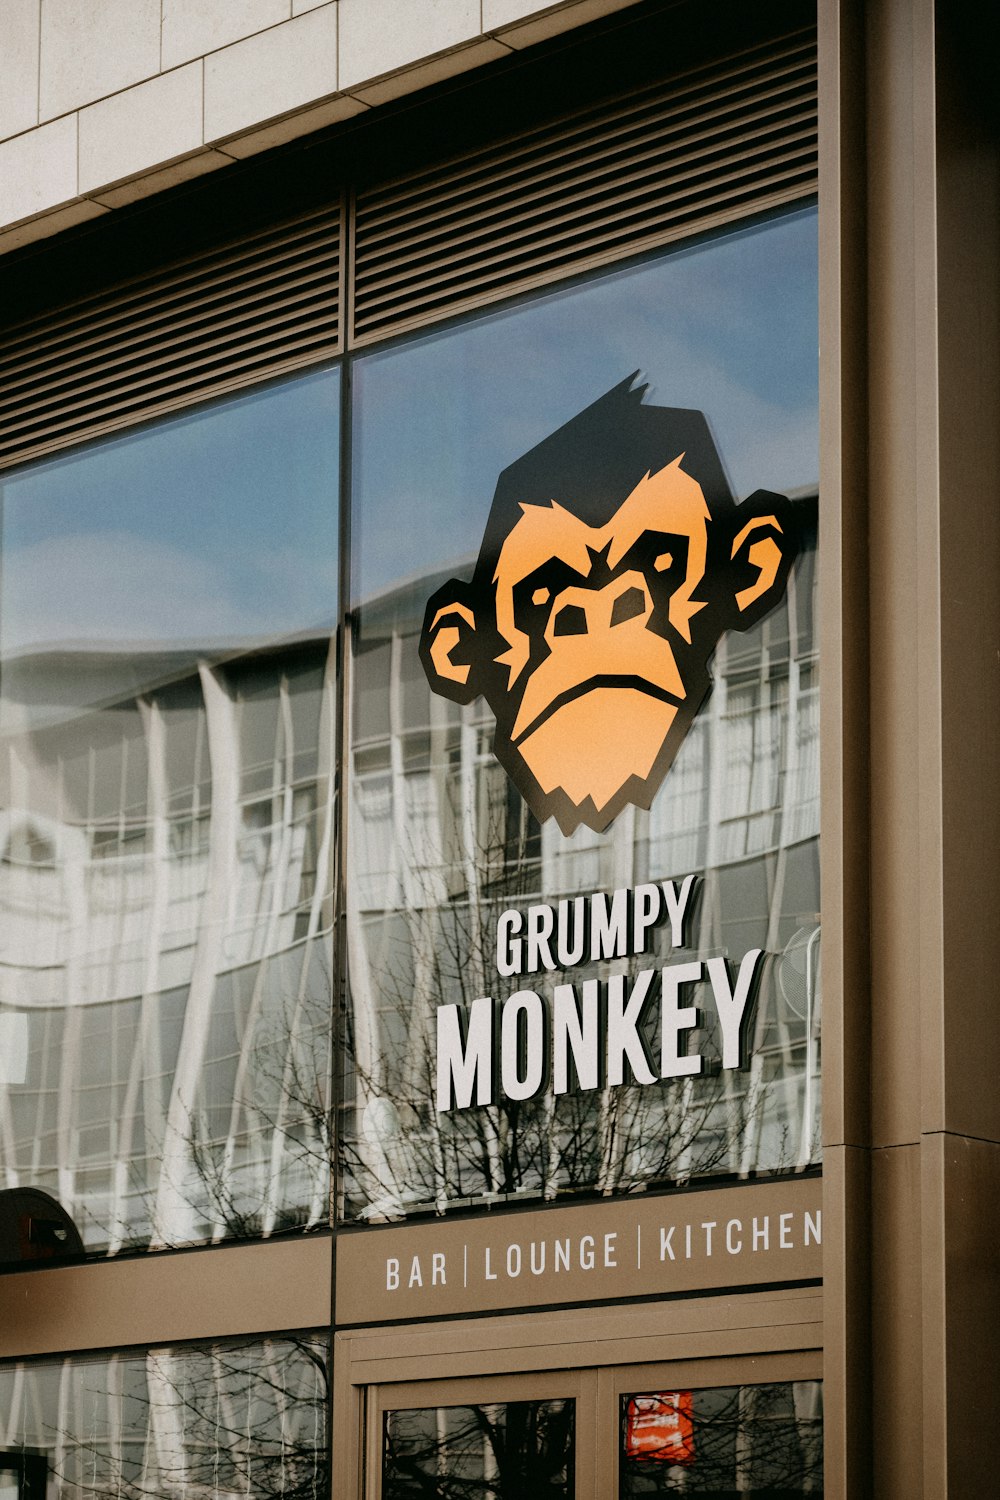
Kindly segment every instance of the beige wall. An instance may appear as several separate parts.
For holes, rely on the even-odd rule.
[[[93,218],[147,195],[517,50],[631,4],[631,0],[407,0],[20,0],[0,0],[0,252]]]

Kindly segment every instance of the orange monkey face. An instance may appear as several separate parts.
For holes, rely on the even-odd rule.
[[[788,501],[760,491],[742,506],[733,505],[702,414],[644,406],[629,382],[615,389],[502,475],[474,580],[447,584],[428,604],[421,644],[424,667],[434,690],[463,703],[483,694],[497,718],[494,751],[539,819],[554,815],[566,834],[582,823],[601,831],[627,803],[648,807],[709,688],[708,660],[724,628],[745,628],[778,601],[792,556]],[[593,455],[592,469],[585,471],[588,445]],[[558,476],[560,450],[567,473]],[[651,455],[665,460],[651,468]]]

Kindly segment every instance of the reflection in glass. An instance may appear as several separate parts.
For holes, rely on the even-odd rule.
[[[274,386],[17,472],[3,483],[0,592],[0,1026],[17,1044],[0,1079],[0,1186],[44,1188],[73,1216],[91,1252],[270,1233],[325,1221],[328,1192],[327,1092],[331,994],[331,845],[333,834],[334,625],[337,608],[337,376],[329,371]]]
[[[760,1500],[791,1500],[823,1494],[822,1441],[822,1385],[813,1381],[631,1395],[621,1398],[620,1500],[684,1493],[711,1496],[715,1500],[741,1500],[745,1495]]]
[[[328,1390],[326,1345],[321,1339],[299,1336],[210,1346],[40,1364],[0,1365],[0,1447],[41,1455],[48,1472],[47,1500],[177,1500],[198,1495],[206,1500],[226,1500],[237,1495],[262,1500],[323,1500],[328,1493]]]
[[[574,1403],[571,1399],[393,1411],[385,1414],[382,1489],[383,1500],[528,1500],[569,1500],[574,1492]]]
[[[781,217],[356,362],[353,685],[347,892],[350,969],[349,1058],[341,1133],[341,1208],[346,1217],[371,1220],[511,1199],[629,1191],[645,1185],[803,1169],[819,1160],[819,681],[814,616],[816,576],[816,217],[807,212]],[[499,472],[639,366],[651,400],[705,411],[738,498],[759,487],[789,495],[801,518],[802,547],[781,605],[749,632],[724,636],[711,667],[715,686],[648,812],[628,807],[602,835],[582,828],[569,837],[532,817],[491,752],[493,724],[482,700],[463,708],[431,693],[416,649],[427,599],[450,577],[469,578]],[[707,1019],[689,1046],[709,1059],[702,1077],[551,1096],[439,1115],[434,1098],[436,1008],[491,995],[502,1001],[522,984],[497,978],[495,924],[502,910],[691,875],[701,877],[686,951],[671,954],[664,929],[638,968],[678,958],[767,954],[750,1036],[751,1064],[745,1071],[720,1071],[716,1011],[706,996],[691,995]],[[538,981],[579,983],[609,969],[583,965]],[[397,520],[404,511],[420,520],[404,530]]]

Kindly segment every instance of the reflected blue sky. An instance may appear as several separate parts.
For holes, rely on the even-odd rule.
[[[818,467],[817,396],[817,246],[815,210],[808,208],[587,283],[357,361],[354,368],[354,590],[359,598],[477,551],[499,471],[637,368],[650,386],[647,401],[702,409],[709,420],[738,500],[760,487],[786,492],[816,483]]]
[[[362,597],[476,552],[499,471],[635,369],[650,383],[648,401],[702,408],[710,421],[738,498],[761,486],[784,492],[815,483],[817,471],[816,215],[810,208],[720,237],[355,361],[355,590]],[[0,651],[73,641],[124,645],[279,635],[333,622],[336,598],[339,371],[332,369],[291,379],[22,470],[3,482]]]
[[[115,439],[94,443],[66,458],[34,465],[3,481],[0,559],[0,647],[5,655],[45,643],[160,644],[280,635],[334,622],[337,598],[339,371],[333,368],[285,381]]]

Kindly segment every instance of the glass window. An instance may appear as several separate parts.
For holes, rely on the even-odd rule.
[[[574,1493],[574,1431],[575,1403],[571,1400],[543,1400],[391,1411],[384,1418],[382,1500],[416,1500],[420,1497],[438,1497],[442,1500],[552,1500],[570,1500]]]
[[[354,362],[352,672],[347,903],[349,998],[340,1191],[345,1218],[371,1220],[472,1205],[801,1169],[819,1160],[818,660],[814,624],[817,480],[816,214],[808,208],[740,229],[360,358]]]
[[[649,1392],[621,1397],[620,1500],[679,1494],[709,1495],[715,1500],[738,1500],[745,1495],[761,1500],[794,1500],[823,1493],[822,1440],[822,1388],[820,1382],[804,1381],[696,1390]]]
[[[83,1500],[87,1497],[114,1496],[119,1500],[192,1496],[226,1500],[235,1495],[274,1500],[320,1500],[329,1493],[327,1344],[317,1336],[285,1336],[250,1342],[226,1342],[203,1348],[164,1349],[51,1363],[0,1365],[0,1444],[46,1474],[47,1482],[36,1491],[50,1500]],[[0,1486],[5,1455],[0,1453]]]
[[[91,1253],[267,1234],[326,1221],[328,1194],[327,1084],[330,1059],[335,622],[338,608],[338,372],[332,369],[276,384],[17,471],[3,479],[0,592],[0,1035],[12,1043],[0,1052],[0,1187],[42,1189],[70,1213]]]

